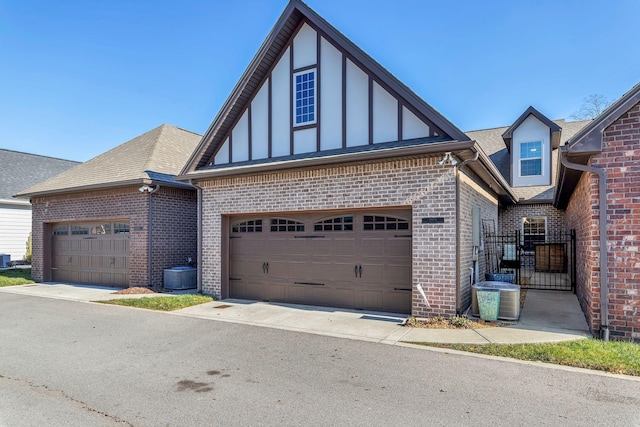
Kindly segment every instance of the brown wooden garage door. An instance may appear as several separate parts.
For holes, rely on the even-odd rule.
[[[411,310],[411,211],[391,211],[325,213],[240,217],[230,220],[230,258],[229,293],[232,298],[251,299],[407,313]]]
[[[95,223],[58,224],[52,227],[52,281],[120,287],[129,287],[129,224],[125,222],[101,222]]]

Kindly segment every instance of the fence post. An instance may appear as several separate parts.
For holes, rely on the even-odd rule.
[[[577,267],[576,266],[577,257],[576,254],[576,230],[571,228],[571,254],[572,258],[571,277],[571,284],[573,293],[575,294],[577,293],[576,284]]]

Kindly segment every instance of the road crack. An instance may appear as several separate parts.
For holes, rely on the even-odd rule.
[[[37,384],[29,380],[7,376],[0,374],[0,379],[17,382],[26,385],[32,389],[43,390],[50,394],[55,395],[76,405],[89,412],[97,414],[108,418],[116,423],[132,427],[134,427],[134,425],[127,421],[117,416],[109,414],[103,411],[93,408],[86,403],[69,395],[62,390],[54,389],[44,384]]]

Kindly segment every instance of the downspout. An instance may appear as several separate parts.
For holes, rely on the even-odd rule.
[[[197,264],[197,287],[196,291],[199,293],[202,293],[202,188],[196,183],[194,183],[192,179],[189,179],[189,184],[196,189],[197,193],[197,255],[196,260]]]
[[[160,185],[156,185],[154,189],[146,185],[146,190],[149,195],[148,220],[148,287],[153,289],[152,276],[152,262],[153,258],[152,235],[152,227],[153,221],[152,222],[153,209],[153,199],[152,194],[159,190]]]
[[[560,154],[562,165],[570,169],[593,173],[598,175],[599,183],[599,225],[600,247],[600,298],[601,318],[600,337],[604,342],[609,341],[609,300],[608,277],[607,248],[607,210],[606,201],[607,187],[606,183],[607,179],[607,175],[605,169],[569,162],[566,158],[566,151],[561,151]]]
[[[456,259],[458,263],[460,259],[460,233],[457,231],[460,230],[460,191],[459,168],[464,165],[478,160],[479,156],[479,151],[477,151],[473,157],[455,165],[456,193]],[[461,279],[456,281],[456,310],[458,315],[462,315],[461,298],[461,292],[460,292],[462,276],[461,271],[459,271]],[[472,269],[474,280],[477,273],[477,260],[474,260]]]

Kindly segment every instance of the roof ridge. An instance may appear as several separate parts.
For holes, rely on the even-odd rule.
[[[166,132],[166,129],[170,127],[176,127],[166,123],[164,123],[148,132],[159,130],[158,136],[154,138],[149,154],[145,160],[144,169],[140,173],[139,178],[149,178],[147,171],[153,171],[152,163],[154,163],[155,155],[159,149],[159,144]]]
[[[20,154],[45,158],[70,162],[77,163],[83,163],[83,162],[75,160],[65,159],[57,157],[49,156],[40,154],[30,153],[22,151],[12,150],[10,149],[0,148],[0,151],[5,151]]]

